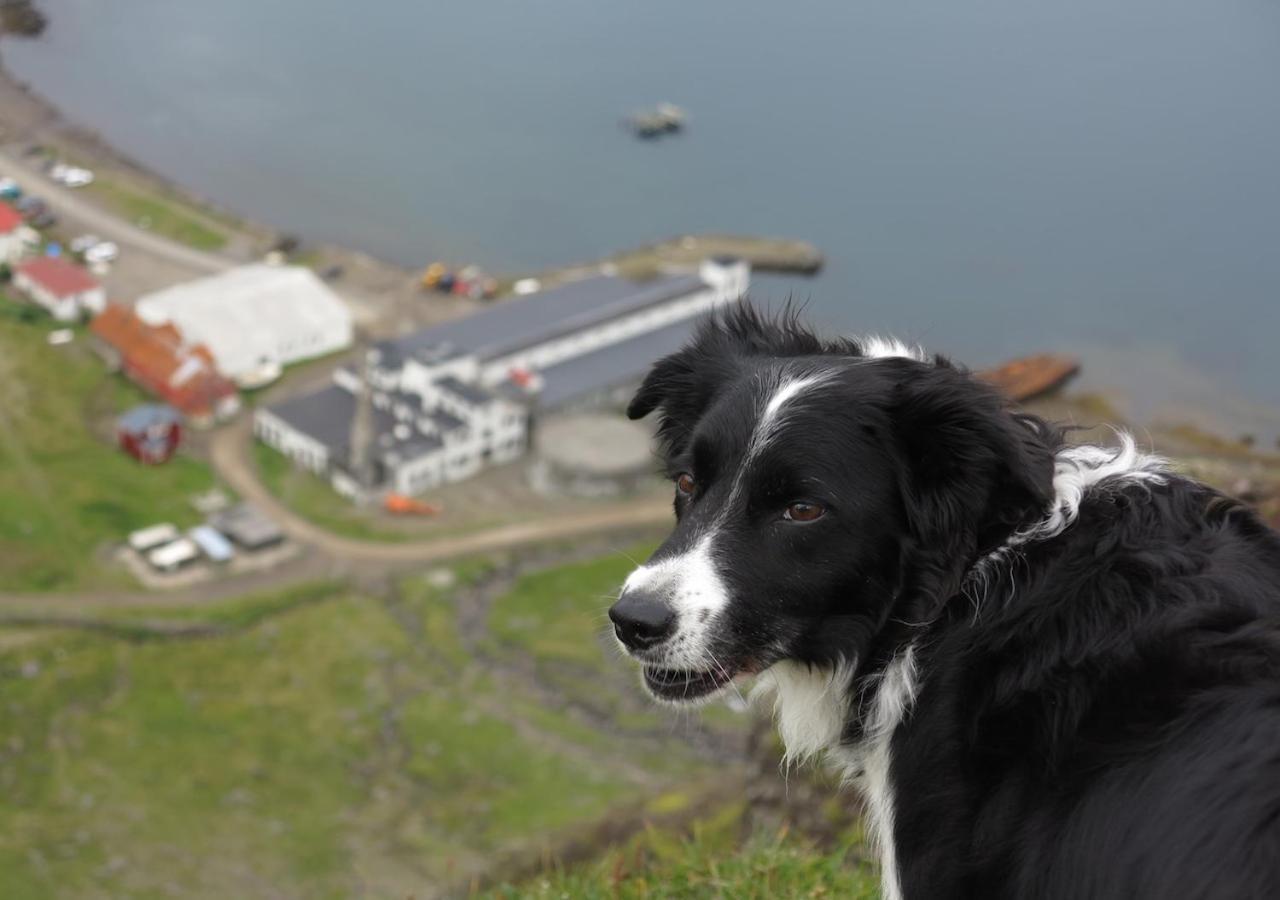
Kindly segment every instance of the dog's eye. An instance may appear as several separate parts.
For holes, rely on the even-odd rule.
[[[784,512],[784,518],[790,521],[805,523],[815,521],[825,515],[825,509],[820,505],[803,501],[790,504]]]
[[[676,477],[677,490],[684,496],[691,496],[696,488],[696,483],[692,475],[688,473],[682,473]]]

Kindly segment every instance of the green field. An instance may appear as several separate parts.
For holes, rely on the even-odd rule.
[[[86,347],[83,330],[72,345],[51,348],[44,340],[53,323],[46,320],[24,321],[20,314],[27,307],[0,296],[0,511],[0,592],[84,589],[120,583],[125,576],[102,558],[103,544],[122,540],[129,531],[165,520],[184,526],[198,519],[187,498],[214,483],[207,466],[181,454],[163,466],[145,467],[124,454],[109,441],[114,415],[147,398],[121,378],[110,375]]]
[[[863,855],[863,842],[854,836],[835,849],[824,849],[797,835],[754,835],[742,843],[730,836],[696,834],[691,838],[677,837],[653,830],[629,848],[610,851],[599,861],[569,869],[554,868],[535,877],[495,889],[487,896],[492,900],[552,900],[704,900],[711,897],[726,900],[773,900],[779,898],[840,898],[844,900],[874,900],[879,897],[877,869]]]
[[[147,230],[200,250],[215,251],[224,247],[228,238],[226,229],[209,215],[193,208],[185,202],[150,189],[143,190],[110,178],[100,176],[87,188],[113,211],[132,223]]]
[[[509,859],[541,859],[563,835],[590,835],[591,823],[624,808],[678,808],[716,772],[664,723],[644,734],[554,695],[552,686],[527,673],[522,649],[494,658],[475,622],[465,626],[459,613],[481,600],[472,585],[492,568],[481,562],[455,571],[456,583],[445,588],[439,572],[403,580],[376,597],[331,582],[307,585],[289,592],[173,611],[112,612],[110,635],[61,628],[0,628],[0,822],[0,865],[7,898],[85,897],[407,897],[420,887],[463,884]],[[560,568],[550,577],[582,603],[564,603],[559,616],[589,621],[605,575],[590,563]],[[624,670],[595,679],[597,693],[626,692],[617,705],[644,705]],[[199,639],[162,636],[162,625],[173,622],[214,624],[222,633]],[[495,605],[521,606],[519,584]],[[599,650],[601,675],[612,666]],[[548,619],[563,635],[570,626]]]

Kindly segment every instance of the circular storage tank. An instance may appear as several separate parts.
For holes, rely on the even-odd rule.
[[[588,413],[552,417],[539,424],[535,439],[535,457],[529,474],[534,487],[542,492],[586,497],[609,497],[633,492],[654,481],[656,462],[651,449],[651,433],[645,426],[616,415],[592,414]]]

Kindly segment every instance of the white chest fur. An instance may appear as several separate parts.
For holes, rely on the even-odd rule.
[[[853,664],[826,670],[786,663],[776,665],[763,674],[758,691],[774,691],[775,718],[786,750],[786,762],[803,761],[823,753],[840,771],[844,780],[861,790],[866,803],[868,830],[881,862],[883,900],[898,900],[902,897],[893,837],[894,809],[890,746],[893,734],[914,705],[919,682],[913,645],[894,658],[867,690],[872,705],[865,721],[863,739],[855,745],[841,744],[840,739],[850,711]]]

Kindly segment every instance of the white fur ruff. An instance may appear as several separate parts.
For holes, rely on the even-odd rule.
[[[890,745],[893,734],[911,710],[918,692],[918,676],[913,645],[892,660],[867,689],[871,696],[871,708],[865,724],[863,739],[854,745],[841,745],[842,732],[849,718],[854,664],[848,663],[832,668],[810,667],[791,662],[779,662],[762,674],[752,697],[773,692],[775,717],[785,747],[785,763],[801,762],[823,754],[838,768],[846,782],[858,786],[866,802],[869,831],[881,862],[882,896],[886,900],[900,900],[901,892],[893,836],[893,788],[890,778]]]
[[[1085,496],[1091,489],[1126,483],[1163,484],[1169,475],[1167,463],[1162,457],[1141,452],[1130,434],[1117,430],[1118,448],[1110,448],[1088,445],[1066,447],[1057,453],[1053,481],[1054,497],[1043,518],[1030,526],[1011,535],[1002,545],[982,559],[972,569],[967,580],[985,582],[991,566],[999,563],[1024,544],[1055,538],[1076,521]]]

